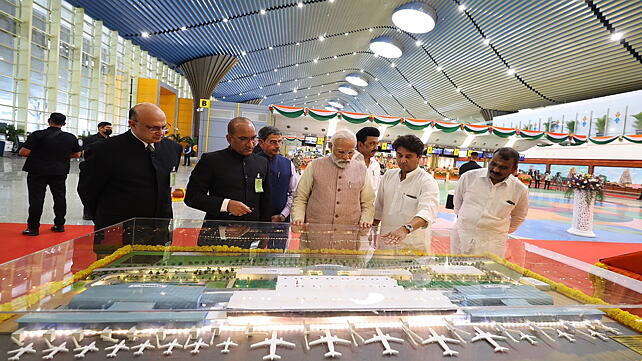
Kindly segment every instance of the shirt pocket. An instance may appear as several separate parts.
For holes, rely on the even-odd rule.
[[[405,214],[410,213],[415,213],[417,208],[418,202],[418,195],[411,194],[407,193],[402,193],[401,212]]]
[[[499,219],[504,219],[508,218],[515,206],[514,201],[513,204],[512,204],[507,201],[499,201],[492,205],[489,210],[491,211],[491,215]]]

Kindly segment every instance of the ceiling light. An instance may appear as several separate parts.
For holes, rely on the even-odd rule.
[[[142,32],[141,35],[143,38],[148,38],[150,36],[148,32]]]
[[[248,54],[244,51],[242,51],[241,54],[242,56],[246,56]]]
[[[465,11],[466,10],[466,6],[462,4],[458,6],[458,10],[461,12]]]
[[[295,88],[291,91],[294,93],[296,93],[298,91],[297,88]]]
[[[297,63],[294,65],[297,67],[300,65]]]
[[[423,101],[424,104],[428,104],[428,101],[426,100]]]
[[[399,7],[393,12],[392,21],[398,28],[411,33],[426,33],[432,30],[435,26],[437,17],[434,9],[423,2],[410,2]]]
[[[281,82],[277,82],[277,86],[280,86],[281,84]]]
[[[297,3],[298,8],[302,8],[303,6],[303,2],[298,2],[298,5]]]
[[[223,18],[222,20],[225,24],[226,22],[227,24],[228,20],[227,18]]]
[[[483,42],[485,45],[489,45],[490,43],[490,38],[485,38],[483,41]]]
[[[624,34],[620,32],[615,32],[613,33],[612,33],[611,37],[610,37],[612,41],[619,41],[623,38]]]
[[[322,35],[320,35],[318,39],[320,41],[324,41],[325,39],[326,38]]]
[[[226,99],[225,95],[224,97],[223,95],[222,99]]]
[[[300,42],[298,42],[297,41],[296,46],[299,46],[300,44]]]
[[[264,9],[260,9],[260,13],[261,15],[265,15],[266,14],[266,10]]]
[[[379,55],[386,58],[397,58],[401,57],[403,53],[402,51],[401,44],[392,38],[385,36],[381,36],[371,40],[369,46],[370,50]]]
[[[369,32],[373,32],[373,28],[369,28]]]
[[[180,29],[183,31],[187,30],[187,27],[185,26],[181,27]]]
[[[314,63],[318,63],[318,58],[315,58],[313,61]]]
[[[325,109],[329,111],[337,111],[339,110],[333,107],[328,105],[329,106],[325,106]]]
[[[259,89],[263,89],[263,86],[259,86]]]
[[[376,81],[380,80],[376,77],[373,79]]]
[[[516,69],[509,68],[507,72],[508,75],[514,75],[516,71],[514,70]]]
[[[230,83],[233,81],[231,80],[226,81],[229,83]]]
[[[332,3],[336,0],[329,0],[330,3]]]
[[[243,94],[244,93],[239,93],[239,96],[242,96]]]
[[[336,59],[338,58],[337,55],[334,55],[333,58]]]
[[[415,43],[416,46],[418,47],[422,45],[422,42],[419,40],[418,39]]]
[[[340,86],[339,85],[338,90],[341,92],[347,95],[354,96],[358,95],[358,91],[350,85],[345,84]]]
[[[268,48],[269,50],[273,50],[273,46],[269,46]]]
[[[277,72],[277,71],[276,67],[273,71],[276,72]]]
[[[339,109],[343,109],[344,107],[344,105],[338,101],[328,101],[328,104],[333,107]]]
[[[344,35],[347,36],[350,34],[347,32],[345,32]]]
[[[454,90],[459,93],[460,91],[461,93],[461,89],[458,87]]]
[[[443,69],[443,67],[441,66],[437,66],[436,69],[436,71],[442,71]]]
[[[390,67],[394,67],[392,68],[396,67],[396,65],[393,61],[390,65]]]

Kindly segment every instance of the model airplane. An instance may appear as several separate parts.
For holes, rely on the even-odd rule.
[[[118,340],[112,337],[112,331],[109,327],[105,327],[100,333],[100,338],[104,341],[109,342],[116,343],[120,342]]]
[[[168,349],[162,353],[165,355],[171,355],[174,348],[183,348],[183,345],[180,344],[177,339],[174,339],[174,340],[166,344],[162,345],[158,345],[158,348],[161,349]]]
[[[537,325],[529,321],[527,321],[526,324],[531,330],[544,336],[550,340],[554,342],[556,342],[556,340],[554,339],[547,333]]]
[[[29,343],[27,346],[21,347],[17,349],[13,350],[7,352],[8,355],[15,355],[8,358],[8,361],[15,361],[19,360],[19,358],[25,354],[37,353],[36,352],[36,351],[33,347],[33,343]]]
[[[367,344],[375,342],[381,342],[384,348],[383,355],[396,355],[400,352],[391,348],[389,342],[395,342],[402,343],[405,341],[399,338],[393,337],[388,334],[384,334],[378,326],[375,329],[376,334],[371,338],[364,341],[364,344]]]
[[[223,350],[222,348],[221,353],[229,353],[230,351],[229,347],[234,346],[238,346],[238,344],[237,344],[232,341],[231,342],[231,337],[228,337],[225,341],[216,345],[216,347],[223,347]]]
[[[536,337],[531,335],[526,334],[521,331],[520,332],[520,340],[527,340],[531,345],[535,345],[537,344]]]
[[[123,339],[118,343],[112,346],[105,348],[105,351],[113,351],[105,356],[111,358],[112,358],[116,357],[119,351],[122,350],[129,350],[129,347],[125,345],[126,340]]]
[[[50,347],[41,351],[44,353],[49,353],[41,358],[48,360],[53,359],[53,357],[57,354],[61,352],[66,352],[70,351],[66,348],[66,341],[57,346],[55,346],[50,343],[45,339],[46,342]]]
[[[272,331],[271,338],[265,338],[265,340],[251,345],[250,348],[254,349],[255,348],[269,346],[269,355],[263,356],[263,360],[280,360],[281,356],[277,355],[276,352],[277,346],[281,346],[288,347],[292,348],[296,346],[294,343],[288,342],[283,340],[283,338],[277,338],[277,331]]]
[[[192,343],[186,343],[183,348],[188,349],[188,348],[192,348],[194,349],[189,352],[192,354],[198,354],[200,351],[201,347],[205,348],[209,348],[209,344],[205,342],[203,342],[202,338],[199,337],[198,340]]]
[[[472,334],[468,332],[455,327],[453,322],[445,318],[444,317],[444,321],[446,324],[447,329],[458,339],[464,344],[466,343],[465,339],[458,333],[462,333],[465,334],[469,336]]]
[[[401,318],[399,318],[400,322],[402,326],[402,329],[406,335],[413,345],[418,346],[418,344],[422,342],[424,340],[418,334],[411,329],[407,321],[406,321]]]
[[[146,341],[130,348],[131,350],[136,351],[132,354],[135,356],[139,356],[143,355],[144,351],[147,349],[153,349],[156,347],[148,340],[146,340]]]
[[[335,350],[335,344],[339,344],[350,345],[351,341],[340,338],[331,334],[330,330],[327,329],[324,331],[325,335],[320,337],[320,338],[309,343],[310,346],[318,345],[321,344],[326,343],[328,348],[328,352],[324,354],[324,357],[329,358],[339,357],[343,355]]]
[[[570,342],[575,342],[576,340],[573,336],[572,334],[565,332],[559,329],[557,329],[558,337],[561,338],[565,338]]]
[[[510,332],[501,325],[497,323],[493,323],[493,325],[498,332],[499,332],[515,343],[519,343],[519,340],[515,339],[510,333]]]
[[[442,356],[457,356],[458,352],[451,349],[447,344],[448,342],[450,343],[461,344],[461,341],[456,339],[446,337],[442,335],[437,334],[432,328],[428,328],[431,335],[429,338],[422,341],[422,344],[438,343],[443,351]]]
[[[210,332],[211,330],[211,337],[209,343],[211,345],[215,344],[214,343],[214,338],[218,336],[220,331],[221,330],[217,327],[211,327]]]
[[[598,331],[598,327],[602,328],[605,332],[609,332],[614,334],[617,335],[621,335],[622,333],[612,327],[604,325],[601,321],[597,320],[594,320],[590,326],[592,325],[592,328],[596,331]]]
[[[26,338],[25,328],[20,328],[12,333],[11,335],[11,339],[17,346],[22,347],[24,346],[24,341]]]
[[[90,352],[95,352],[99,351],[98,347],[96,347],[96,341],[94,341],[89,344],[84,346],[77,345],[77,347],[72,351],[76,352],[81,351],[73,356],[75,357],[73,358],[84,358],[87,353]]]
[[[480,330],[477,326],[473,326],[474,330],[476,331],[477,335],[471,339],[471,342],[475,342],[480,340],[484,340],[494,347],[494,352],[506,352],[510,349],[501,346],[494,340],[506,340],[506,337],[497,335],[487,332]]]
[[[135,326],[132,326],[127,332],[126,336],[128,340],[132,341],[136,341],[138,338],[138,331]]]
[[[608,337],[604,334],[594,330],[590,329],[588,329],[590,336],[594,338],[598,338],[604,341],[608,341],[609,340]]]
[[[358,347],[358,344],[357,339],[364,343],[365,339],[356,331],[356,327],[349,321],[347,321],[353,343],[355,347]]]

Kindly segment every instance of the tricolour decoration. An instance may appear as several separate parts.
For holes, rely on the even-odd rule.
[[[507,138],[511,136],[516,134],[516,132],[517,132],[515,128],[492,127],[491,126],[492,132],[493,134],[500,137],[505,138]]]
[[[571,134],[569,137],[570,142],[571,140],[571,145],[580,145],[585,143],[588,141],[588,137],[585,135],[581,135]]]
[[[564,133],[560,133],[546,132],[545,135],[548,140],[554,143],[560,143],[565,141],[569,138],[569,134]]]
[[[405,118],[404,121],[404,125],[406,125],[409,129],[416,130],[422,130],[426,128],[431,125],[432,125],[433,122],[429,120],[417,119],[409,118]]]
[[[619,138],[619,136],[601,136],[597,137],[590,137],[589,139],[592,143],[601,145],[610,143]]]
[[[305,139],[303,137],[289,136],[285,136],[282,138],[288,141],[292,141],[301,140]]]
[[[464,124],[464,130],[467,132],[475,134],[484,134],[489,132],[489,126],[485,125],[471,124]]]
[[[461,129],[461,123],[452,123],[448,122],[434,121],[434,127],[442,131],[447,133],[451,133]]]
[[[545,132],[543,131],[523,130],[519,130],[519,136],[523,138],[531,140],[535,140],[539,139],[543,137]]]
[[[375,123],[390,126],[390,127],[395,126],[401,122],[402,118],[400,117],[383,116],[379,115],[373,115],[373,119]]]
[[[338,112],[336,111],[322,110],[318,109],[308,108],[308,115],[316,120],[325,121],[329,120],[337,116]]]
[[[642,144],[642,134],[639,134],[635,135],[624,135],[623,138],[624,139],[631,142],[635,143]]]
[[[272,109],[275,110],[282,115],[289,118],[295,118],[299,117],[303,115],[305,111],[305,108],[301,107],[295,107],[279,105],[272,105]]]
[[[350,123],[355,124],[360,124],[365,122],[371,119],[371,115],[369,114],[362,113],[358,113],[343,111],[339,113],[339,114],[342,119],[344,119]]]

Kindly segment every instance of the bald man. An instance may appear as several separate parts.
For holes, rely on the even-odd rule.
[[[257,132],[252,122],[248,118],[236,117],[229,122],[226,136],[229,146],[221,150],[203,154],[190,176],[186,191],[185,204],[189,206],[206,212],[205,220],[242,221],[260,221],[271,222],[270,188],[268,184],[268,163],[267,159],[253,153],[253,149],[258,142]]]
[[[129,112],[129,124],[130,130],[96,145],[86,159],[80,165],[80,176],[78,186],[78,192],[84,206],[92,216],[96,230],[136,217],[157,218],[172,218],[172,209],[170,191],[170,173],[176,162],[176,154],[174,142],[164,137],[168,129],[165,113],[157,106],[150,103],[141,103],[134,106]]]

